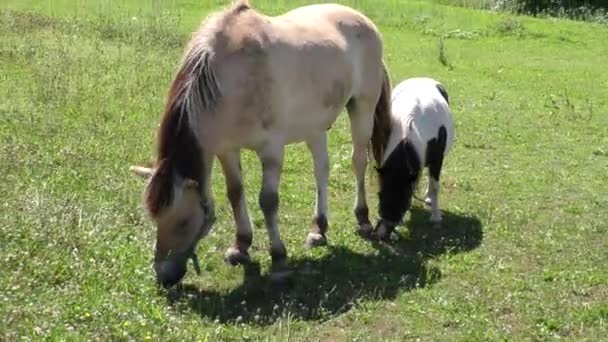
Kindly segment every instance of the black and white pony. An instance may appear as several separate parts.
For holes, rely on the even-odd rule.
[[[429,78],[410,78],[400,83],[392,91],[392,118],[389,138],[386,144],[381,165],[377,168],[380,186],[379,197],[379,220],[374,231],[376,237],[382,240],[389,240],[392,232],[401,221],[411,205],[411,200],[423,170],[427,166],[429,173],[429,180],[426,194],[425,203],[431,206],[431,222],[438,225],[442,219],[438,203],[439,182],[443,161],[454,141],[454,127],[447,92],[441,83]]]

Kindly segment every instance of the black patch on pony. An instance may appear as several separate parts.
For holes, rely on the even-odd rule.
[[[429,140],[427,144],[426,165],[429,169],[429,173],[431,177],[438,181],[440,176],[441,171],[446,147],[447,137],[447,131],[444,125],[441,125],[438,131],[437,137]]]
[[[379,176],[380,187],[379,196],[379,214],[381,218],[393,222],[400,222],[403,216],[410,206],[413,193],[421,171],[421,163],[417,153],[412,143],[406,139],[400,142],[391,153],[382,167],[377,169]]]
[[[422,166],[417,153],[412,143],[404,138],[395,148],[391,153],[382,167],[377,169],[379,176],[380,183],[379,202],[379,218],[395,223],[401,221],[405,213],[411,207],[411,200],[421,172]],[[429,168],[429,173],[434,179],[438,181],[440,176],[447,142],[447,130],[443,125],[438,128],[437,137],[430,139],[427,143],[426,163],[424,166]]]
[[[442,96],[449,105],[449,97],[447,92],[444,86],[440,84],[436,84],[436,87]]]

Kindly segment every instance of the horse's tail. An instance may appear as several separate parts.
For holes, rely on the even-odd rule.
[[[386,65],[383,61],[382,65],[383,79],[382,84],[381,93],[375,108],[373,131],[371,141],[372,153],[378,167],[380,167],[382,162],[383,156],[391,131],[391,96],[392,86]]]

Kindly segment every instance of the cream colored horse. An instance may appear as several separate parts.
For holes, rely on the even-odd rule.
[[[333,4],[305,6],[276,17],[267,16],[254,9],[245,1],[240,1],[205,21],[190,41],[169,92],[157,139],[157,159],[154,168],[131,167],[136,173],[149,178],[145,194],[147,211],[157,227],[155,266],[158,281],[166,287],[179,282],[186,272],[187,259],[193,256],[198,241],[208,233],[214,220],[214,204],[211,192],[210,181],[213,160],[217,155],[226,179],[227,192],[236,225],[236,240],[224,256],[232,265],[249,261],[248,249],[252,241],[252,226],[244,193],[239,151],[244,148],[254,150],[262,163],[263,183],[259,198],[271,244],[272,279],[280,279],[287,274],[287,252],[278,229],[279,184],[283,163],[285,145],[305,141],[313,157],[317,189],[316,210],[306,242],[311,247],[326,244],[328,208],[327,195],[329,165],[326,133],[344,108],[348,110],[352,140],[352,160],[356,183],[355,215],[361,232],[368,235],[372,229],[368,216],[365,183],[367,148],[371,141],[374,157],[378,161],[386,144],[390,115],[391,86],[383,60],[381,35],[373,23],[362,14],[350,8]]]

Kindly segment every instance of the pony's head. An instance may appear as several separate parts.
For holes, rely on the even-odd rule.
[[[145,194],[145,201],[148,214],[156,227],[156,237],[154,267],[158,283],[165,287],[171,286],[179,282],[186,273],[188,259],[195,258],[195,249],[199,240],[207,234],[213,223],[213,210],[202,198],[200,185],[198,181],[180,176],[167,162],[162,162],[154,169],[139,167],[130,168],[137,174],[148,179]]]
[[[387,157],[381,167],[377,168],[379,179],[379,214],[380,218],[375,229],[376,234],[380,239],[385,240],[389,239],[392,232],[402,219],[404,215],[411,205],[411,200],[419,179],[421,168],[420,159],[413,145],[408,140],[403,140],[390,151],[386,151]]]

